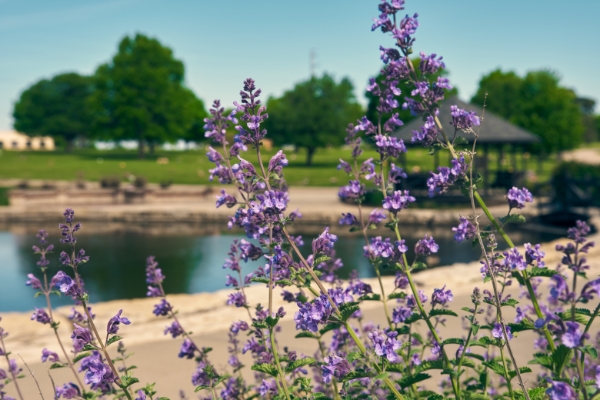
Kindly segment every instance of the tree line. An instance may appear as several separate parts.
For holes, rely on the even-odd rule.
[[[14,107],[14,129],[30,135],[51,135],[70,152],[77,140],[105,140],[110,141],[137,140],[140,158],[160,144],[182,140],[200,142],[204,140],[204,118],[208,116],[204,102],[185,84],[185,68],[183,62],[175,58],[171,49],[163,45],[156,39],[138,33],[132,37],[126,36],[120,42],[116,53],[110,61],[99,66],[93,75],[86,76],[75,73],[64,73],[35,83],[23,92]],[[542,150],[549,152],[573,148],[585,141],[599,140],[600,118],[594,114],[595,103],[593,99],[578,98],[574,91],[561,86],[557,75],[549,71],[532,71],[522,77],[513,72],[495,70],[480,79],[478,91],[471,100],[475,104],[482,104],[487,91],[487,109],[540,136],[543,141]],[[354,94],[354,87],[349,78],[336,79],[327,73],[298,83],[279,97],[270,97],[267,102],[270,117],[264,123],[276,145],[291,144],[306,150],[308,165],[318,148],[343,145],[346,125],[365,115],[374,121],[378,99],[366,91],[367,106],[365,111]],[[406,110],[400,117],[405,123],[415,118]],[[400,100],[413,89],[403,85]],[[420,59],[416,58],[412,61],[417,69]],[[447,95],[458,94],[454,88]],[[446,75],[448,71],[442,70],[438,74]]]

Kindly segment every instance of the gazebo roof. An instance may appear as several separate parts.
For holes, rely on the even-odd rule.
[[[533,143],[540,142],[540,138],[536,135],[529,132],[501,118],[486,110],[479,134],[478,143],[484,144]],[[460,108],[469,111],[475,111],[478,116],[481,116],[483,111],[481,107],[464,102],[454,96],[442,101],[438,117],[446,132],[450,134],[454,132],[453,128],[450,124],[451,119],[450,108],[451,105],[456,105]],[[423,124],[422,119],[418,118],[400,127],[391,134],[401,139],[407,144],[411,144],[412,134],[412,130],[418,130]],[[460,131],[457,135],[461,136],[470,142],[474,139],[473,135]]]

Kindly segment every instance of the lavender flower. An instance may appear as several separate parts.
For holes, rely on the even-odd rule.
[[[357,225],[358,223],[357,217],[350,213],[342,213],[342,217],[339,221],[340,226],[341,225]]]
[[[166,316],[172,311],[172,307],[169,302],[165,299],[161,299],[160,303],[155,305],[154,308],[153,313],[157,316]]]
[[[72,333],[71,337],[73,341],[73,345],[75,352],[81,352],[86,345],[92,343],[93,339],[92,335],[89,329],[80,326],[76,324],[73,324],[75,328]]]
[[[334,377],[338,380],[340,380],[350,372],[351,367],[348,361],[344,358],[333,353],[331,355],[324,357],[325,364],[321,366],[322,370],[322,378],[324,383],[330,383]]]
[[[356,200],[361,198],[365,193],[365,186],[356,180],[351,180],[347,186],[341,187],[338,193],[339,197],[342,199]]]
[[[406,174],[402,168],[395,165],[395,164],[391,163],[389,172],[388,173],[388,183],[391,184],[397,184],[401,182],[401,178],[407,178]]]
[[[32,289],[42,289],[42,286],[41,281],[32,274],[31,273],[26,276],[30,279],[27,282],[26,280],[26,285],[32,287]]]
[[[516,310],[516,314],[514,322],[516,323],[520,323],[525,317],[525,313],[523,311],[520,307],[517,307]]]
[[[564,323],[568,326],[566,332],[562,336],[561,340],[563,344],[569,348],[575,348],[583,344],[583,333],[579,328],[579,324],[576,322],[568,321]]]
[[[299,310],[295,313],[294,318],[297,330],[308,330],[314,332],[318,331],[318,324],[325,323],[333,311],[330,303],[325,295],[315,298],[312,302],[302,303],[297,303]]]
[[[334,243],[338,240],[337,235],[331,234],[329,233],[329,229],[327,226],[321,235],[312,241],[312,248],[313,254],[327,253],[329,250],[333,249]]]
[[[397,324],[402,323],[413,314],[413,309],[414,308],[401,306],[401,307],[393,309],[392,316],[392,321]]]
[[[413,196],[410,196],[409,191],[405,190],[406,191],[395,191],[391,196],[387,196],[383,201],[383,208],[395,215],[400,211],[407,208],[410,203],[416,200]]]
[[[103,363],[100,357],[88,357],[89,361],[86,365],[86,372],[84,376],[84,383],[91,385],[92,389],[101,389],[104,393],[108,388],[110,391],[110,386],[117,378],[112,371],[109,366]]]
[[[228,299],[226,303],[228,305],[234,305],[237,307],[246,307],[247,305],[246,299],[242,292],[236,292],[234,293],[229,294]]]
[[[31,317],[31,320],[35,320],[43,324],[49,324],[51,321],[49,316],[44,309],[41,309],[35,308],[35,310]]]
[[[460,222],[458,226],[452,228],[453,233],[455,231],[454,238],[457,242],[461,242],[465,240],[469,240],[476,236],[476,227],[467,219],[463,217],[460,217]]]
[[[46,348],[45,347],[42,351],[41,361],[44,363],[47,361],[54,362],[60,362],[59,357],[57,353],[51,351]]]
[[[575,399],[578,397],[572,387],[567,383],[562,382],[558,381],[553,381],[549,379],[548,380],[552,386],[546,390],[546,394],[549,396],[550,400],[558,400]]]
[[[74,298],[78,298],[82,293],[77,284],[70,276],[66,275],[63,271],[59,271],[55,276],[53,280],[55,280],[55,286],[59,289],[61,293],[65,294]]]
[[[62,387],[58,386],[56,388],[56,394],[59,398],[70,399],[80,398],[81,396],[81,392],[79,388],[76,384],[70,382],[68,383],[63,385]]]
[[[383,158],[393,157],[391,158],[397,158],[401,153],[405,153],[407,150],[402,139],[397,139],[396,137],[392,137],[385,135],[381,135],[379,134],[374,137],[375,140],[376,150]]]
[[[432,54],[428,56],[421,51],[420,56],[421,59],[419,64],[419,68],[423,74],[434,74],[440,69],[445,68],[445,64],[442,61],[443,57],[436,58],[436,54]]]
[[[434,289],[432,296],[432,301],[431,303],[433,308],[436,304],[444,305],[449,302],[453,301],[453,295],[450,289],[446,290],[444,290],[446,286],[445,284],[441,289]]]
[[[413,136],[412,137],[411,142],[414,143],[420,142],[424,147],[428,147],[437,141],[439,130],[432,116],[428,116],[425,121],[423,126],[418,130],[413,130],[412,132]]]
[[[542,268],[546,267],[543,259],[546,253],[540,250],[541,244],[536,244],[533,248],[530,243],[525,243],[525,257],[527,264],[531,265],[535,262],[537,263],[537,267]]]
[[[434,241],[433,237],[429,236],[430,235],[425,235],[424,239],[419,240],[415,246],[415,252],[417,256],[427,256],[438,252],[440,246]]]
[[[446,192],[448,188],[458,180],[464,177],[468,167],[465,161],[464,156],[460,156],[460,158],[452,160],[452,168],[444,167],[438,167],[438,174],[431,172],[431,176],[427,182],[430,197],[438,193],[440,194]]]
[[[396,352],[398,350],[401,348],[401,343],[395,337],[399,334],[394,331],[384,331],[376,330],[368,334],[368,337],[371,341],[376,355],[382,357],[386,357],[387,360],[392,363],[398,362],[400,358]]]
[[[220,193],[222,194],[220,196],[216,196],[217,200],[216,203],[216,207],[218,208],[223,205],[227,205],[227,208],[231,208],[235,206],[237,204],[237,200],[232,196],[226,193],[225,189],[221,189]]]
[[[269,379],[267,380],[263,379],[261,384],[258,389],[259,393],[262,398],[266,398],[268,396],[273,396],[277,394],[278,392],[275,380],[273,379]]]
[[[377,224],[383,221],[387,218],[385,214],[381,212],[376,208],[369,214],[368,224]]]
[[[185,358],[190,359],[194,357],[196,350],[198,350],[194,343],[191,340],[186,338],[182,344],[179,354],[179,358]]]
[[[285,155],[282,150],[279,150],[270,160],[268,164],[268,170],[269,172],[273,172],[277,174],[280,174],[283,168],[284,167],[288,165],[288,160],[287,160]]]
[[[492,336],[497,339],[503,339],[504,337],[502,326],[503,325],[499,323],[495,323],[493,328],[492,331]],[[513,338],[513,336],[511,332],[511,328],[509,326],[505,326],[507,337],[508,335],[508,340],[514,339]]]
[[[394,252],[394,248],[390,241],[390,237],[383,240],[381,236],[376,237],[371,239],[371,243],[370,246],[364,246],[365,257],[370,258],[375,258],[379,257],[386,258],[392,257]]]
[[[122,323],[126,325],[129,325],[130,323],[129,319],[125,317],[121,317],[122,311],[124,310],[119,310],[119,311],[115,316],[110,319],[107,325],[107,334],[110,335],[116,335],[118,332],[120,324]]]
[[[533,197],[531,193],[525,188],[520,189],[513,187],[508,191],[507,196],[509,208],[513,208],[522,209],[525,207],[525,203],[529,203],[533,202]]]
[[[527,269],[527,264],[519,252],[517,248],[513,248],[503,253],[505,257],[503,263],[504,266],[511,270],[517,270],[521,271]]]
[[[451,123],[456,129],[465,130],[472,128],[472,126],[476,126],[480,125],[480,119],[476,115],[475,111],[466,111],[457,107],[455,104],[450,107],[452,119]]]
[[[137,396],[135,399],[136,400],[146,400],[147,398],[143,390],[139,390],[136,392]]]

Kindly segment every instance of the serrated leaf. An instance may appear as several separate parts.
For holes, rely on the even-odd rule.
[[[412,315],[407,318],[404,322],[404,324],[408,324],[407,325],[415,322],[421,319],[423,319],[422,318],[421,314],[417,313],[413,313]]]
[[[60,363],[56,362],[51,365],[49,369],[56,369],[65,367],[66,366],[62,363]]]
[[[367,295],[369,294],[365,295],[364,295],[358,298],[358,300],[365,301],[379,301],[381,300],[381,296],[378,294],[373,294]]]
[[[266,324],[271,328],[275,327],[277,324],[279,320],[279,317],[272,318],[274,317],[270,316],[267,316],[267,317],[265,320]]]
[[[590,345],[587,345],[580,348],[580,350],[584,353],[590,355],[591,358],[592,356],[592,359],[597,359],[598,357],[598,353],[597,349]]]
[[[520,271],[516,270],[511,273],[512,277],[517,280],[520,285],[521,286],[525,286],[525,281],[523,276]],[[491,278],[487,277],[490,278],[487,280],[491,280]]]
[[[443,360],[432,360],[430,361],[425,361],[420,364],[420,365],[415,367],[415,372],[418,373],[422,371],[424,371],[434,369],[444,369],[444,364]]]
[[[256,364],[251,367],[252,370],[261,372],[265,373],[274,377],[278,377],[278,371],[276,366],[272,364],[264,363],[260,364]]]
[[[501,376],[502,377],[506,378],[503,365],[495,361],[486,361],[481,364],[491,369],[494,373],[495,373]]]
[[[417,373],[417,374],[410,376],[406,376],[401,379],[397,381],[403,390],[404,389],[414,384],[428,379],[431,378],[431,375],[424,373]]]
[[[371,377],[371,375],[369,372],[361,370],[355,370],[357,371],[352,371],[343,377],[340,381],[342,382],[346,382],[355,379]]]
[[[413,272],[418,272],[427,269],[427,264],[424,263],[424,262],[416,261],[418,262],[414,262],[412,267],[411,270]]]
[[[560,273],[555,270],[553,270],[548,268],[544,268],[534,267],[528,273],[529,277],[551,277],[557,274],[559,274]]]
[[[85,345],[82,350],[85,351],[93,351],[98,350],[98,348],[92,344],[90,343],[89,343]]]
[[[402,299],[407,297],[406,293],[402,292],[395,292],[397,293],[393,293],[389,295],[388,296],[388,300],[397,299]]]
[[[471,327],[472,331],[472,333],[475,337],[476,336],[479,330],[480,326],[481,325],[475,324],[474,323]]]
[[[356,302],[348,302],[350,303],[345,303],[340,306],[339,308],[341,316],[343,322],[346,322],[355,312],[359,310],[359,307]]]
[[[89,352],[79,353],[76,357],[75,356],[72,362],[75,363],[76,363],[82,359],[91,355],[91,353]]]
[[[122,338],[121,336],[115,335],[108,339],[107,343],[106,344],[107,347],[112,344],[121,340]]]
[[[451,344],[464,345],[464,339],[458,338],[448,338],[442,342],[442,346],[443,345]]]
[[[512,214],[507,216],[501,217],[499,218],[500,222],[504,224],[517,223],[524,223],[526,222],[526,218],[522,215],[518,214]]]
[[[511,328],[511,332],[514,333],[530,330],[534,330],[535,328],[533,322],[528,319],[523,319],[521,322],[517,323],[508,323],[507,325]]]
[[[467,357],[474,358],[480,361],[485,361],[485,359],[482,355],[474,353],[466,353],[465,356]]]
[[[546,388],[535,388],[533,389],[529,389],[528,391],[529,399],[532,400],[546,400],[547,398],[546,392]],[[515,400],[525,400],[526,398],[524,395],[522,391],[519,390],[514,392],[515,396]]]
[[[321,255],[320,255],[314,259],[313,266],[316,266],[321,263],[331,260],[331,257],[323,254]]]
[[[533,371],[528,367],[520,367],[519,370],[520,374],[529,373]],[[517,376],[517,375],[516,371],[512,370],[507,371],[509,375],[509,379],[513,380],[512,379]]]
[[[432,309],[429,314],[430,317],[433,317],[441,315],[452,316],[458,317],[458,316],[455,312],[448,309]]]
[[[310,332],[306,331],[304,331],[297,334],[296,334],[295,338],[307,338],[318,339],[318,337],[314,334]]]
[[[553,372],[558,376],[562,376],[562,371],[566,365],[572,358],[573,354],[573,350],[567,347],[563,343],[555,348],[551,355],[553,363]]]
[[[324,327],[319,330],[319,332],[322,336],[323,335],[328,332],[334,330],[339,329],[341,326],[341,324],[337,323],[329,323]]]
[[[303,366],[309,365],[315,363],[316,361],[315,359],[310,357],[306,357],[306,358],[299,359],[290,363],[285,367],[285,371],[286,373],[290,373],[294,371],[294,370]]]
[[[121,377],[121,380],[123,384],[123,387],[126,388],[134,384],[139,382],[139,379],[129,375],[125,375]]]
[[[394,364],[389,364],[386,368],[387,371],[391,372],[404,373],[406,369],[406,368],[405,364],[399,363],[392,363]]]
[[[249,280],[252,282],[260,283],[264,283],[266,284],[270,282],[269,278],[263,277],[253,277]]]

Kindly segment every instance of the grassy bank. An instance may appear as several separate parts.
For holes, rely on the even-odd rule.
[[[16,152],[4,151],[0,153],[0,179],[11,179],[70,180],[81,179],[97,181],[104,177],[117,176],[124,180],[139,176],[146,178],[150,182],[158,183],[168,181],[181,184],[208,184],[208,170],[214,166],[208,161],[203,150],[176,152],[159,151],[149,155],[143,160],[138,159],[136,151],[119,150],[103,151],[87,149],[77,150],[70,154],[59,152]],[[336,169],[340,158],[349,159],[349,151],[336,148],[318,150],[314,157],[313,166],[305,166],[305,154],[302,150],[297,153],[287,152],[290,163],[285,170],[286,178],[290,185],[337,186],[347,181],[346,175]],[[433,169],[433,158],[423,149],[416,148],[409,151],[407,157],[407,166],[410,171],[427,171]],[[542,181],[548,179],[554,162],[553,158],[544,162],[542,174],[537,178]],[[362,156],[363,161],[369,157],[378,158],[378,154],[373,149],[365,151]],[[490,158],[490,165],[493,171],[496,166],[496,159],[493,153]],[[535,160],[529,159],[528,169],[537,170]],[[277,151],[265,152],[265,162]],[[255,161],[255,156],[250,151],[245,156],[251,161]],[[440,162],[443,166],[448,163],[447,157],[440,157]],[[521,163],[521,154],[517,161]]]

